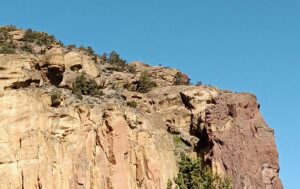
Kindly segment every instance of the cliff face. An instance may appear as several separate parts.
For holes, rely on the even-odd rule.
[[[122,188],[166,188],[168,180],[176,177],[178,170],[177,163],[178,153],[184,152],[200,156],[220,174],[232,177],[234,188],[257,189],[255,188],[281,189],[282,185],[278,176],[279,168],[273,130],[268,127],[261,116],[255,96],[248,94],[233,93],[206,86],[174,85],[174,81],[180,72],[174,69],[159,67],[151,67],[141,63],[130,63],[136,67],[135,73],[113,70],[110,65],[97,63],[91,56],[77,49],[70,50],[56,45],[47,48],[43,54],[19,53],[0,56],[0,183],[0,188],[6,189],[25,188],[112,188],[117,189]],[[70,90],[75,78],[84,72],[89,78],[93,78],[103,89],[103,95],[99,98],[84,95],[81,101]],[[146,70],[157,86],[147,93],[140,93],[127,90],[123,86],[135,85],[141,73]],[[61,93],[59,104],[54,106],[51,97],[52,91],[59,89]],[[13,36],[16,42],[22,39],[22,31],[14,31]],[[177,135],[185,143],[180,145],[173,139]],[[136,106],[127,106],[134,101]],[[182,77],[185,83],[188,78]]]
[[[208,125],[208,131],[207,131],[209,138],[208,142],[211,146],[210,153],[206,154],[206,158],[212,161],[215,166],[229,174],[235,179],[235,188],[282,188],[280,180],[278,176],[279,167],[278,164],[278,155],[276,149],[274,138],[274,131],[267,126],[260,114],[258,106],[255,96],[247,94],[234,94],[226,93],[219,96],[215,99],[215,104],[205,110],[205,118],[204,123]]]

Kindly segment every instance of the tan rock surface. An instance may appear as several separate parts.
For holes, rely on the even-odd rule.
[[[35,58],[31,56],[21,55],[2,55],[0,54],[0,90],[4,88],[9,88],[7,87],[16,88],[25,87],[29,86],[32,82],[37,83],[39,83],[41,79],[40,74],[33,68],[35,64],[39,61]]]
[[[14,40],[19,40],[23,39],[24,35],[25,35],[25,31],[21,30],[15,30],[17,31],[13,31],[9,32],[9,35],[13,37],[11,38]]]
[[[91,59],[91,57],[84,54],[80,52],[74,52],[72,51],[65,54],[64,55],[65,67],[70,69],[74,71],[75,70],[77,70],[87,74],[92,77],[98,77],[100,73],[100,69],[94,63]]]
[[[47,94],[41,94],[40,90],[33,89],[29,91],[6,91],[0,99],[0,105],[5,111],[1,111],[0,118],[0,144],[1,148],[0,155],[0,188],[36,188],[39,184],[43,188],[148,188],[163,188],[168,179],[174,177],[177,168],[172,149],[172,142],[164,127],[164,123],[151,119],[152,116],[140,115],[140,119],[144,121],[138,129],[131,130],[125,118],[122,109],[115,107],[111,110],[104,110],[98,106],[94,108],[73,104],[58,109],[49,107],[49,98]]]

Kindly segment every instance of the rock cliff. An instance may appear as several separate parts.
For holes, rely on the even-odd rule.
[[[188,77],[177,70],[158,66],[153,67],[139,62],[129,63],[135,71],[119,70],[110,64],[102,63],[86,51],[75,48],[67,48],[57,44],[45,46],[30,42],[33,51],[27,52],[18,49],[23,44],[24,30],[9,31],[10,40],[18,50],[14,53],[0,53],[0,189],[40,189],[49,188],[66,189],[70,188],[129,189],[141,188],[150,189],[167,188],[168,181],[176,177],[178,170],[177,162],[179,153],[183,152],[200,157],[217,172],[222,175],[227,175],[231,178],[235,189],[279,189],[283,188],[280,182],[278,156],[274,139],[274,131],[267,126],[259,112],[259,105],[254,95],[224,91],[213,87],[188,85]],[[103,94],[99,97],[84,95],[81,100],[72,91],[74,80],[83,73],[88,78],[95,80]],[[155,85],[148,93],[141,93],[137,90],[140,86],[139,79],[145,70]],[[60,91],[55,104],[53,104],[53,91]],[[176,137],[183,142],[178,144]]]

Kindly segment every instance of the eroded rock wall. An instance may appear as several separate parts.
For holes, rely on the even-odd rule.
[[[234,180],[234,184],[235,188],[265,188],[269,189],[274,188],[282,188],[282,187],[279,177],[279,169],[278,156],[274,139],[274,131],[267,126],[259,112],[259,106],[256,101],[256,97],[249,94],[240,94],[224,93],[215,99],[215,103],[205,110],[205,118],[203,122],[207,129],[206,131],[209,137],[207,144],[210,145],[210,150],[205,156],[206,159],[211,161],[215,168],[224,174],[229,174]]]
[[[136,117],[130,117],[129,111],[113,104],[107,104],[92,107],[65,101],[65,106],[58,109],[50,107],[50,100],[48,95],[35,89],[26,91],[5,91],[0,98],[1,111],[0,116],[0,178],[0,188],[103,188],[163,188],[168,179],[175,176],[177,168],[172,149],[172,141],[164,128],[163,121],[152,119],[155,116],[131,113]],[[130,129],[127,119],[139,125],[137,129]],[[128,113],[125,120],[124,112]]]

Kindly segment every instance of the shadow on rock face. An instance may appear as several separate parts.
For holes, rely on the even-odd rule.
[[[63,70],[61,68],[57,67],[48,67],[47,72],[47,77],[52,85],[58,86],[62,81],[63,79]]]
[[[209,138],[209,136],[206,128],[204,127],[201,133],[199,133],[197,137],[200,139],[197,145],[197,151],[202,152],[208,152],[211,148],[212,150],[213,144],[213,143]]]

